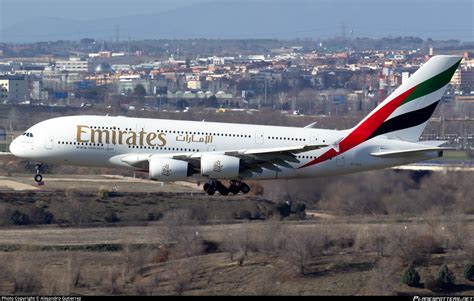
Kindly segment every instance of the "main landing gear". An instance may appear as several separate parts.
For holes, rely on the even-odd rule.
[[[207,195],[214,195],[217,190],[221,195],[227,195],[231,193],[235,195],[241,192],[245,194],[246,194],[250,191],[250,187],[246,184],[239,181],[231,181],[229,187],[224,186],[221,182],[216,180],[212,180],[212,181],[203,185],[204,190],[209,194]]]
[[[42,164],[36,164],[35,166],[36,172],[36,176],[35,174],[34,179],[37,183],[41,183],[43,179],[42,175],[41,174],[41,168]]]

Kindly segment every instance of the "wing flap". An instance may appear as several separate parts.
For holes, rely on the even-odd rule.
[[[270,153],[298,153],[305,152],[325,147],[329,146],[325,144],[307,144],[305,145],[296,146],[282,147],[267,148],[259,149],[255,149],[241,150],[226,152],[224,153],[230,155],[234,154],[249,155],[258,155]]]

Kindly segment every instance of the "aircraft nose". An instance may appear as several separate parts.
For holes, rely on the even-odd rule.
[[[11,143],[9,147],[10,152],[14,155],[17,156],[21,156],[21,146],[19,141],[19,137],[16,137]]]

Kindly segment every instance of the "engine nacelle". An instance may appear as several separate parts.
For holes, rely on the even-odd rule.
[[[203,155],[201,158],[201,174],[208,177],[212,179],[237,179],[239,175],[240,169],[240,159],[235,157],[224,155]]]
[[[149,161],[149,175],[150,179],[165,182],[184,180],[188,177],[192,175],[192,169],[189,163],[184,161],[166,158],[151,157]]]

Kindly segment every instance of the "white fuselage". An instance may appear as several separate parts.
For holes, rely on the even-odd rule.
[[[27,130],[28,135],[19,136],[12,143],[10,147],[11,152],[19,157],[41,162],[83,166],[140,168],[132,167],[121,159],[126,156],[145,154],[170,154],[221,153],[228,150],[260,149],[311,144],[325,144],[329,146],[295,155],[298,162],[289,162],[287,167],[280,167],[280,171],[263,168],[263,172],[243,173],[239,179],[277,179],[308,178],[350,173],[401,165],[437,157],[437,152],[425,153],[402,158],[382,158],[369,155],[375,152],[413,148],[413,143],[377,137],[366,141],[349,150],[330,159],[307,167],[302,166],[321,155],[346,135],[348,131],[272,126],[154,119],[102,116],[70,116],[51,119],[39,123]]]

